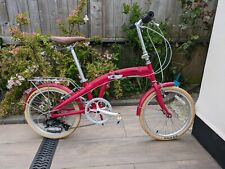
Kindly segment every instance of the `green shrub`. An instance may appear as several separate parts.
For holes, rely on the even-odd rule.
[[[53,43],[49,42],[49,37],[38,33],[28,34],[23,32],[19,29],[19,25],[29,24],[30,20],[25,13],[17,15],[16,21],[18,22],[18,26],[11,26],[10,28],[10,32],[15,41],[19,42],[19,46],[7,46],[2,48],[0,52],[0,67],[1,71],[0,75],[1,79],[0,83],[4,96],[2,101],[0,101],[0,117],[6,116],[7,114],[22,113],[22,100],[23,92],[30,86],[27,79],[37,76],[44,76],[42,77],[52,76],[56,77],[58,76],[71,78],[79,82],[78,76],[76,76],[77,72],[76,67],[69,51],[63,46],[60,47],[64,50],[58,50],[55,48]],[[102,59],[101,54],[88,43],[90,42],[81,42],[76,44],[75,50],[80,61],[83,69],[87,76],[91,80],[97,75],[103,74],[112,69],[116,69],[117,67],[114,63],[112,58],[106,60]],[[79,28],[79,24],[83,24],[83,10],[86,4],[86,0],[80,0],[79,3],[78,8],[74,10],[68,18],[68,27],[61,23],[59,25],[65,35],[82,35],[77,28]],[[114,83],[113,93],[116,98],[121,96],[122,92],[120,88],[120,83]],[[99,41],[94,37],[96,43]],[[113,58],[113,55],[109,56]]]

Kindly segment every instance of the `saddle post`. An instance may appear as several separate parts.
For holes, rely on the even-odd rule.
[[[87,81],[87,80],[84,75],[83,70],[82,72],[81,66],[78,59],[74,49],[74,45],[70,45],[68,48],[70,51],[73,57],[74,61],[74,62],[77,68],[79,73],[79,77],[81,81],[79,82],[83,83]]]

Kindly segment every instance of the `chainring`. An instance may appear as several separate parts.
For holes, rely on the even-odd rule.
[[[110,103],[105,99],[101,98],[94,98],[87,103],[85,107],[85,114],[87,118],[87,119],[96,124],[103,124],[109,120],[111,116],[109,115],[104,114],[99,111],[100,110],[104,110],[112,112],[112,107]]]

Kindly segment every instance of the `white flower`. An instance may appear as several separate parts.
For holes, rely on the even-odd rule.
[[[7,84],[6,88],[7,86],[7,89],[11,89],[12,87],[12,85]]]
[[[86,46],[89,46],[90,42],[87,42],[83,44]]]
[[[83,19],[86,24],[88,20],[89,22],[89,19],[87,15],[85,15],[85,17]]]
[[[14,82],[12,78],[12,76],[10,80],[9,79],[6,87],[9,89],[11,89],[15,83]]]
[[[20,86],[22,83],[18,80],[16,80],[15,83],[16,84]]]
[[[206,20],[210,20],[210,16],[206,16],[205,18]]]
[[[9,81],[8,79],[8,82],[6,86],[9,90],[10,89],[14,86],[19,86],[23,84],[21,82],[25,80],[26,79],[22,76],[18,74],[16,74],[16,77],[11,77]]]
[[[106,58],[109,60],[111,60],[113,55],[111,54],[106,54]]]
[[[23,76],[19,75],[18,78],[20,81],[24,81],[25,79]]]
[[[24,77],[18,74],[16,74],[16,78],[17,77],[19,81],[24,81],[26,79]]]

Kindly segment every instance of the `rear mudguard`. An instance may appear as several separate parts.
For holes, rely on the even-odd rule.
[[[69,93],[72,93],[72,90],[65,86],[59,84],[53,83],[43,83],[45,84],[38,85],[38,86],[31,89],[29,89],[29,90],[25,95],[24,109],[25,111],[26,102],[27,104],[28,99],[33,92],[41,88],[46,87],[55,87],[65,91]],[[76,102],[77,102],[80,109],[80,110],[84,109],[84,107],[81,100],[79,99],[77,99]]]
[[[142,107],[144,102],[150,94],[154,92],[155,90],[152,86],[141,98],[138,104],[137,110],[136,113],[137,116],[140,116]],[[161,86],[163,87],[174,86],[174,82],[167,82],[160,85]]]

